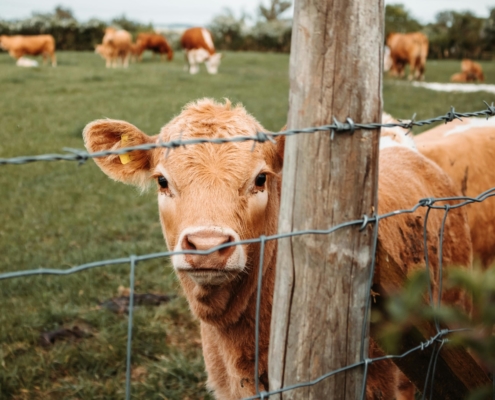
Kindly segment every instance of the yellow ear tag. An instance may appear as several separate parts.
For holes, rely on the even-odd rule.
[[[126,164],[132,161],[131,157],[129,153],[124,153],[126,154],[120,154],[119,156],[121,163],[125,165]],[[129,136],[128,134],[124,134],[122,135],[121,136],[121,147],[126,147],[127,144],[129,140],[128,141]]]

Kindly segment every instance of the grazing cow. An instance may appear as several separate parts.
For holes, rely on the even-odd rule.
[[[18,35],[12,36],[0,35],[0,47],[9,52],[10,56],[18,60],[25,55],[42,55],[43,61],[43,65],[50,57],[53,68],[57,65],[55,53],[55,41],[52,35],[40,35],[24,36]]]
[[[115,67],[119,66],[128,67],[130,55],[131,55],[132,41],[132,37],[130,33],[124,30],[117,30],[114,28],[110,27],[105,29],[105,34],[101,43],[108,48],[105,52],[110,57],[110,64],[107,60],[107,66]]]
[[[155,54],[160,54],[163,61],[165,53],[169,62],[173,59],[173,51],[171,47],[165,38],[161,34],[153,33],[140,33],[137,38],[136,42],[136,46],[138,50],[138,58],[141,62],[142,53],[146,50],[151,50]]]
[[[406,64],[410,66],[409,80],[415,79],[420,80],[424,80],[424,74],[429,44],[428,39],[422,32],[404,33],[392,33],[388,35],[386,43],[390,50],[390,70],[393,76],[403,77]]]
[[[199,27],[195,27],[185,30],[181,38],[181,45],[185,52],[186,60],[190,74],[195,74],[199,72],[199,64],[204,62],[209,74],[216,74],[221,61],[222,53],[216,53],[211,33],[207,29]]]
[[[207,250],[241,240],[277,234],[284,142],[283,138],[278,138],[276,143],[231,142],[220,145],[211,143],[176,148],[169,152],[162,147],[147,151],[137,150],[124,157],[114,155],[94,159],[100,168],[113,179],[143,187],[154,182],[158,189],[159,215],[167,247],[175,251]],[[200,320],[203,351],[208,377],[208,385],[218,399],[238,399],[255,394],[254,373],[256,295],[260,243],[253,243],[216,249],[208,255],[190,254],[172,256],[172,262],[193,312]],[[86,147],[91,152],[117,149],[121,147],[163,142],[179,139],[212,138],[233,138],[237,136],[254,136],[264,128],[241,106],[232,107],[228,100],[222,105],[207,98],[189,104],[155,136],[149,136],[125,121],[97,120],[87,125],[83,133]],[[380,213],[411,207],[421,198],[451,196],[458,194],[450,180],[436,164],[406,146],[397,146],[380,152],[378,201]],[[393,262],[407,275],[423,267],[423,225],[426,209],[420,208],[415,213],[398,215],[381,221],[379,231],[380,248],[387,254],[386,263]],[[277,246],[277,241],[268,241],[265,246],[262,280],[263,299],[260,311],[259,370],[260,390],[268,390],[268,353]],[[452,209],[446,223],[443,258],[445,265],[469,266],[471,262],[471,248],[466,217],[462,209]],[[413,399],[411,388],[399,388],[405,382],[395,366],[389,361],[370,364],[367,399]],[[444,213],[438,210],[431,210],[427,226],[431,277],[435,294],[438,294],[438,231]],[[443,291],[443,300],[465,307],[463,295],[454,289]],[[375,282],[387,279],[389,264],[376,266]],[[379,355],[381,350],[371,341],[371,357]]]
[[[448,124],[441,125],[415,136],[414,140],[419,151],[440,166],[453,180],[459,191],[465,196],[474,197],[489,189],[495,187],[495,119],[464,118],[463,121],[455,120]],[[471,233],[474,254],[478,257],[485,268],[493,264],[495,260],[495,198],[488,198],[482,202],[469,205],[465,207],[467,212]]]
[[[480,64],[469,59],[463,59],[461,62],[461,71],[467,75],[467,81],[477,81],[484,82],[484,76],[482,68]]]

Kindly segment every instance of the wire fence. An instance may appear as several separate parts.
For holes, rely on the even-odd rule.
[[[0,280],[4,280],[37,275],[68,275],[91,269],[120,264],[129,264],[130,269],[128,329],[127,338],[125,399],[131,399],[131,355],[135,275],[136,267],[138,263],[154,259],[189,254],[206,255],[228,247],[260,243],[261,248],[258,275],[257,299],[255,329],[253,333],[255,344],[255,370],[254,377],[256,394],[246,399],[263,399],[269,396],[317,384],[333,375],[358,367],[363,367],[365,376],[360,399],[364,399],[369,366],[376,362],[403,358],[414,352],[433,347],[422,393],[424,398],[431,398],[439,353],[451,333],[458,332],[460,329],[442,329],[439,322],[435,320],[436,331],[434,335],[410,349],[400,354],[372,358],[364,357],[368,321],[366,317],[361,330],[361,360],[356,363],[331,371],[313,380],[286,386],[269,392],[260,390],[258,369],[259,363],[259,336],[260,328],[261,282],[264,258],[265,242],[305,235],[328,235],[347,228],[356,228],[362,231],[370,224],[374,224],[371,273],[369,278],[366,310],[370,309],[372,283],[378,244],[378,227],[380,221],[403,214],[412,214],[420,208],[426,208],[423,232],[423,244],[425,268],[428,272],[431,267],[428,255],[428,241],[427,228],[429,211],[434,209],[443,210],[444,214],[439,233],[439,272],[441,277],[443,267],[442,248],[446,222],[449,211],[474,203],[482,202],[491,197],[495,197],[495,186],[475,197],[464,196],[420,199],[412,208],[398,210],[380,215],[363,216],[362,218],[342,223],[324,230],[316,230],[312,229],[231,242],[202,251],[195,250],[170,251],[141,255],[136,255],[87,263],[67,269],[54,269],[44,268],[0,273]],[[453,107],[444,115],[426,120],[416,121],[414,115],[410,121],[401,121],[394,123],[374,123],[362,124],[354,123],[349,117],[344,124],[335,119],[333,124],[310,128],[284,131],[273,133],[258,132],[255,136],[241,136],[232,138],[181,140],[121,148],[117,150],[90,153],[75,149],[65,149],[69,154],[50,154],[9,158],[0,158],[0,165],[18,165],[32,162],[49,161],[76,161],[82,163],[91,158],[125,154],[135,150],[149,150],[161,147],[167,149],[204,143],[216,143],[253,141],[253,149],[257,142],[262,143],[282,135],[306,134],[318,132],[330,132],[332,139],[335,133],[353,133],[358,129],[370,129],[400,127],[408,130],[415,126],[422,126],[441,121],[448,122],[465,117],[486,116],[495,116],[495,105],[486,103],[487,108],[481,111],[458,113]],[[437,300],[433,298],[431,280],[428,286],[430,306],[440,305],[442,291],[440,287]],[[430,278],[429,271],[426,275]],[[495,379],[493,383],[495,389]]]

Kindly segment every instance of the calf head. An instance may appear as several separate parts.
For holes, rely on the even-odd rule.
[[[210,254],[177,254],[172,257],[172,262],[194,313],[201,319],[215,324],[228,324],[236,322],[247,306],[248,299],[255,293],[260,253],[260,243],[229,246],[232,242],[276,233],[279,203],[280,172],[282,165],[283,141],[278,139],[277,143],[232,142],[221,144],[206,143],[179,147],[169,151],[165,148],[158,148],[148,151],[134,151],[124,158],[115,155],[94,159],[100,168],[113,179],[143,187],[152,184],[157,188],[160,221],[168,249],[175,251],[210,251]],[[253,136],[264,128],[240,106],[232,107],[229,101],[219,104],[205,98],[186,106],[180,115],[164,126],[158,135],[149,137],[134,126],[124,121],[98,120],[87,125],[83,133],[87,149],[93,152],[162,141]],[[266,243],[265,257],[275,257],[276,245],[274,240]]]

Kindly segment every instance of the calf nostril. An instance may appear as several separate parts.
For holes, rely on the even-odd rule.
[[[220,248],[219,251],[218,249],[220,255],[227,255],[232,252],[234,251],[234,247],[236,246],[231,245]],[[233,243],[235,240],[232,236],[228,236],[221,245],[225,245]]]
[[[189,235],[186,235],[183,240],[182,247],[183,250],[195,250],[197,249],[193,242],[193,241],[190,240]]]

